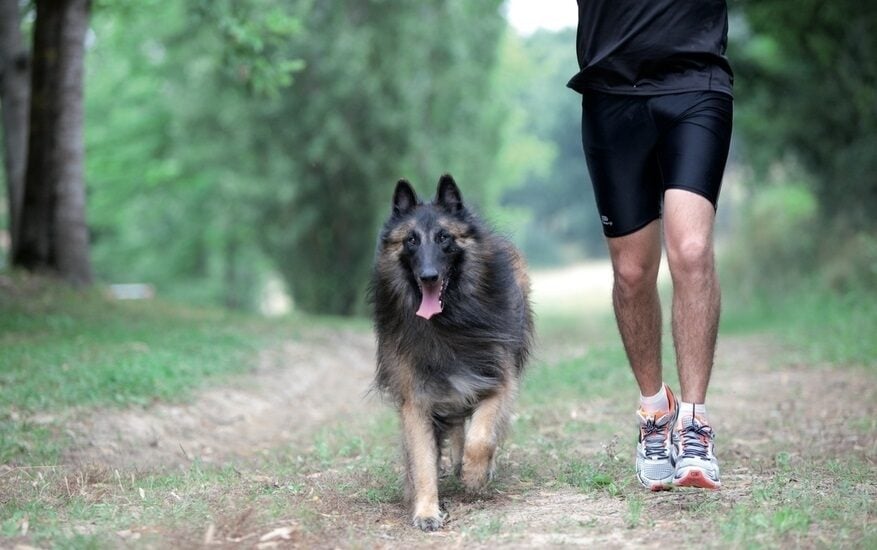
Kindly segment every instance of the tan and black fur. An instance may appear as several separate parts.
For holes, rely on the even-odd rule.
[[[523,258],[509,242],[489,230],[463,203],[460,192],[450,175],[440,178],[435,199],[430,203],[421,203],[407,180],[399,181],[394,192],[392,213],[380,233],[370,291],[378,343],[376,385],[399,409],[403,431],[406,500],[412,511],[414,525],[428,531],[440,528],[446,517],[438,502],[438,472],[443,444],[447,443],[451,466],[468,490],[479,491],[493,475],[497,449],[507,430],[521,375],[528,357],[533,337],[533,320],[528,296],[529,283]],[[440,312],[426,319],[421,313],[428,295],[440,296]]]

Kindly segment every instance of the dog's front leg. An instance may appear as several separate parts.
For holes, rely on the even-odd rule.
[[[462,422],[451,427],[448,433],[448,444],[451,472],[454,476],[461,477],[465,437],[465,423]]]
[[[438,478],[437,471],[438,449],[432,420],[425,407],[420,407],[411,400],[406,400],[401,407],[401,417],[403,428],[407,476],[406,481],[406,489],[413,511],[413,525],[425,531],[435,531],[443,525],[444,517],[440,509],[438,497]]]
[[[467,490],[477,491],[483,488],[494,475],[496,450],[505,434],[511,414],[512,406],[516,395],[517,383],[510,375],[497,392],[479,403],[472,416],[465,438],[461,479]]]

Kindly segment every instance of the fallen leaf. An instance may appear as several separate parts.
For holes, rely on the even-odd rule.
[[[295,529],[294,527],[281,527],[273,530],[267,533],[260,537],[259,541],[262,542],[270,541],[279,538],[285,540],[289,540],[291,536]]]

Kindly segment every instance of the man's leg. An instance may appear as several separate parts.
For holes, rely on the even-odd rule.
[[[682,402],[704,404],[714,359],[720,309],[720,289],[715,267],[713,243],[714,207],[708,200],[697,194],[679,189],[670,189],[665,192],[664,215],[664,227],[669,265],[673,283],[672,324],[678,371],[680,380]]]
[[[640,406],[637,412],[640,430],[636,453],[636,474],[641,484],[650,490],[657,491],[670,488],[675,474],[672,435],[678,409],[671,390],[662,385],[661,340],[662,325],[660,304],[657,287],[657,276],[661,255],[661,237],[660,220],[656,220],[644,228],[630,235],[608,239],[614,274],[613,301],[618,325],[630,364],[640,389]]]
[[[664,213],[664,226],[669,265],[673,282],[673,335],[682,394],[674,438],[676,468],[672,485],[716,489],[720,487],[719,466],[713,451],[714,434],[707,416],[705,400],[714,358],[720,308],[720,292],[715,267],[713,245],[713,226],[715,213],[712,203],[698,194],[678,189],[670,189],[665,192]]]
[[[660,220],[655,220],[643,228],[631,234],[620,237],[607,239],[614,273],[613,304],[617,322],[627,356],[642,395],[651,396],[662,390],[661,340],[661,308],[657,288],[657,277],[661,256],[661,237]]]

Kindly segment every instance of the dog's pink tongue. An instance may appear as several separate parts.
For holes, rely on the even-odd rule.
[[[415,314],[426,319],[430,319],[434,315],[440,313],[442,310],[442,306],[440,301],[441,289],[441,284],[437,284],[433,285],[425,285],[421,288],[422,296],[422,300],[419,308]]]

